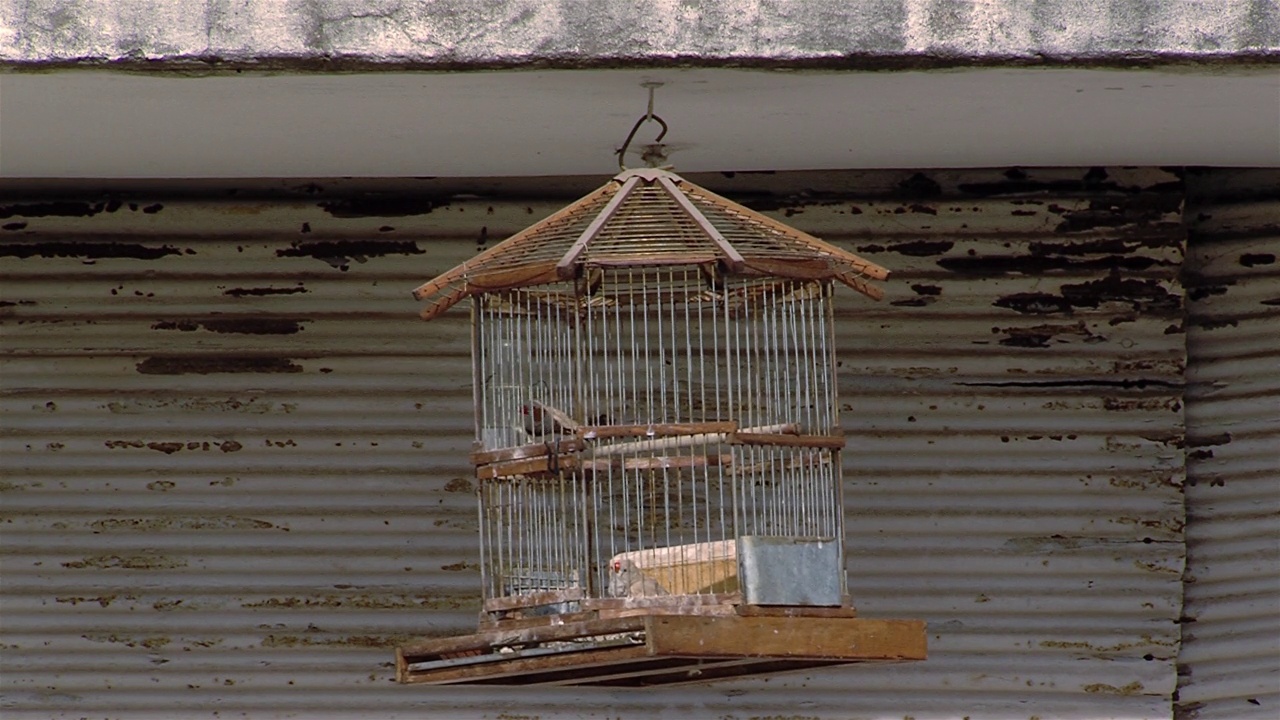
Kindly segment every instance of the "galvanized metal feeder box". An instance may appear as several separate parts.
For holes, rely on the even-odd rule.
[[[400,682],[639,686],[691,682],[845,663],[923,660],[926,648],[923,621],[859,619],[846,593],[840,455],[845,442],[839,427],[831,296],[836,282],[876,299],[881,294],[869,281],[887,278],[884,268],[727,200],[662,169],[624,171],[595,192],[415,290],[429,321],[466,298],[472,298],[476,441],[472,458],[479,487],[483,608],[477,634],[412,642],[397,649]]]

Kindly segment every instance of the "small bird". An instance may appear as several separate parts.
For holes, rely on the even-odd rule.
[[[629,559],[615,559],[612,563],[608,588],[608,592],[611,597],[644,597],[664,595],[670,594],[656,580],[643,574]]]
[[[548,434],[573,434],[581,426],[566,413],[552,406],[536,401],[531,401],[530,405],[522,406],[521,410],[524,417],[524,429],[527,434],[534,437],[538,437]]]

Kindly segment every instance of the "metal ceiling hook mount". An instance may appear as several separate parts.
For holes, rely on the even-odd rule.
[[[649,94],[646,114],[640,117],[634,124],[620,148],[616,151],[620,171],[626,171],[625,155],[634,137],[641,126],[647,122],[656,122],[662,129],[652,142],[645,146],[642,157],[649,167],[658,167],[666,162],[666,154],[661,142],[667,133],[669,128],[666,122],[659,116],[654,113],[654,97],[656,89],[665,83],[658,81],[645,81],[640,85],[647,89]]]

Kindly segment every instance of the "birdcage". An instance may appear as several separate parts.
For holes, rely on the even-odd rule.
[[[660,169],[624,171],[597,191],[417,289],[415,295],[428,303],[422,317],[431,320],[468,297],[472,304],[476,439],[471,458],[478,484],[483,604],[477,635],[419,642],[399,649],[401,681],[661,685],[845,662],[923,658],[923,624],[858,618],[846,590],[840,453],[846,442],[839,424],[832,298],[837,283],[876,299],[886,270]]]

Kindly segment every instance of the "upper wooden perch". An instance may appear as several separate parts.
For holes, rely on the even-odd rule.
[[[551,283],[580,277],[587,265],[644,267],[686,261],[690,264],[715,262],[724,274],[797,280],[834,280],[878,301],[884,293],[869,281],[886,279],[890,273],[885,268],[706,190],[660,168],[624,171],[596,191],[416,289],[413,296],[428,303],[421,316],[431,320],[468,296]]]

